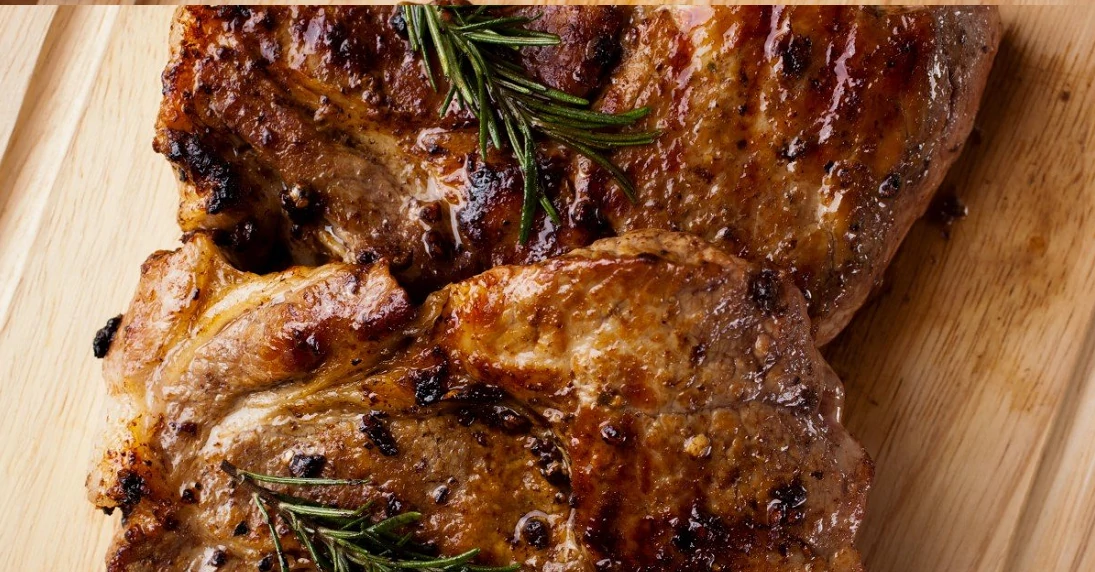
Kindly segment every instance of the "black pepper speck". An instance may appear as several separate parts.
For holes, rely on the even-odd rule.
[[[414,386],[416,404],[423,406],[433,405],[441,401],[447,391],[447,369],[444,365],[414,371],[411,376]]]
[[[361,430],[379,450],[385,456],[394,456],[398,454],[398,448],[395,439],[383,421],[380,413],[376,411],[363,415],[362,419]]]
[[[545,548],[549,543],[551,536],[551,530],[550,525],[540,518],[529,518],[526,522],[522,531],[523,536],[526,542],[531,546],[540,549]]]
[[[432,496],[435,502],[440,505],[446,504],[449,498],[450,490],[446,485],[439,486],[433,491]]]
[[[212,554],[208,562],[209,565],[215,568],[219,568],[223,566],[227,561],[227,555],[225,551],[220,549],[216,549]]]
[[[901,188],[902,182],[900,175],[895,173],[892,173],[886,177],[880,185],[878,191],[879,195],[883,198],[892,198],[896,196]]]
[[[749,292],[750,296],[757,308],[761,310],[766,314],[774,314],[778,309],[779,286],[780,286],[778,274],[774,271],[769,269],[764,269],[752,276],[749,281]]]
[[[314,478],[320,476],[326,464],[326,457],[322,455],[318,455],[294,454],[290,462],[289,471],[294,477],[303,478]]]
[[[626,436],[617,428],[611,425],[604,425],[601,429],[600,434],[603,440],[610,445],[622,445],[626,440]]]

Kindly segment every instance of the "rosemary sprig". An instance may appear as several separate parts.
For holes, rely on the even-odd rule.
[[[516,50],[526,47],[557,45],[560,41],[558,36],[524,28],[533,18],[495,16],[485,7],[461,6],[407,5],[402,7],[412,50],[421,54],[427,75],[435,90],[437,86],[430,60],[433,53],[450,85],[440,112],[444,116],[453,100],[474,115],[479,123],[479,145],[481,155],[485,156],[488,144],[501,149],[505,140],[516,158],[524,180],[520,233],[521,243],[527,242],[537,206],[541,206],[555,223],[559,223],[559,214],[540,186],[534,136],[541,135],[558,142],[585,156],[609,172],[629,199],[635,201],[634,188],[624,172],[601,153],[621,147],[649,144],[657,137],[658,132],[616,133],[607,131],[631,125],[649,113],[646,107],[619,114],[602,113],[588,109],[590,101],[546,86],[529,78],[527,72],[513,62]]]
[[[430,572],[506,572],[518,570],[518,564],[500,567],[479,566],[470,563],[480,551],[476,548],[451,557],[432,556],[426,547],[411,540],[411,534],[399,532],[420,519],[421,513],[407,512],[373,523],[366,513],[372,506],[368,503],[356,509],[346,509],[324,505],[266,487],[263,483],[302,486],[340,486],[365,484],[365,480],[281,477],[245,471],[224,459],[219,468],[251,491],[253,501],[269,527],[281,572],[289,572],[290,566],[276,529],[275,518],[280,517],[286,522],[317,568],[325,572],[393,572],[397,570],[418,570]]]

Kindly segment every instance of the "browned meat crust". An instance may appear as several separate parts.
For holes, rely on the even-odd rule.
[[[852,540],[862,514],[871,468],[867,456],[838,423],[843,389],[813,345],[803,297],[789,282],[684,234],[644,232],[606,240],[532,267],[501,267],[443,289],[416,310],[382,264],[363,266],[336,264],[259,276],[233,270],[205,234],[193,235],[179,251],[154,254],[143,267],[141,284],[107,354],[105,372],[115,405],[104,455],[88,482],[93,502],[126,515],[109,557],[110,570],[197,570],[215,556],[225,570],[251,570],[271,553],[271,539],[243,489],[235,489],[217,468],[223,458],[260,472],[284,474],[303,463],[331,477],[370,477],[372,485],[303,490],[321,501],[353,507],[367,499],[379,500],[377,512],[419,510],[427,515],[419,532],[449,554],[480,546],[485,563],[521,562],[530,570],[860,570]],[[295,557],[304,553],[286,532],[282,541]]]
[[[597,107],[613,111],[646,104],[654,111],[642,126],[665,132],[655,145],[618,152],[614,157],[639,188],[639,204],[630,204],[601,172],[553,145],[541,146],[545,185],[565,220],[557,227],[541,216],[528,246],[518,244],[516,234],[521,197],[519,171],[505,152],[479,157],[467,115],[436,116],[441,97],[430,89],[420,65],[410,52],[395,8],[194,8],[179,12],[172,60],[164,74],[164,97],[155,146],[177,166],[184,181],[179,218],[184,230],[213,229],[238,263],[251,270],[326,260],[366,261],[387,257],[398,280],[419,295],[496,265],[538,261],[615,233],[644,228],[688,231],[788,273],[806,295],[820,344],[834,336],[863,302],[915,218],[920,216],[969,132],[1001,31],[993,8],[880,9],[855,7],[733,8],[544,8],[538,26],[562,35],[562,46],[524,54],[532,72],[557,87],[597,97]]]

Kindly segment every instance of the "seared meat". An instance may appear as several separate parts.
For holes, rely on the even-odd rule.
[[[214,230],[237,264],[253,270],[328,260],[363,262],[387,258],[397,279],[418,296],[496,265],[538,261],[612,234],[645,228],[687,231],[716,242],[733,253],[784,270],[805,293],[819,344],[831,339],[861,305],[915,218],[919,217],[968,134],[1001,32],[994,8],[885,9],[856,7],[521,8],[526,12],[545,11],[536,26],[562,36],[560,47],[526,49],[523,58],[532,73],[555,87],[596,98],[595,108],[614,111],[649,105],[653,112],[638,128],[662,130],[657,144],[617,152],[613,157],[638,187],[638,204],[631,204],[601,170],[555,145],[541,145],[543,184],[565,220],[557,227],[540,214],[528,245],[517,243],[521,176],[508,152],[477,153],[473,125],[467,113],[436,114],[443,95],[430,90],[420,62],[410,52],[398,8],[191,8],[178,13],[173,57],[164,75],[164,96],[155,147],[174,163],[184,181],[179,219],[185,231]]]
[[[860,570],[853,542],[872,470],[865,452],[838,424],[843,390],[813,344],[803,296],[788,281],[687,235],[649,231],[606,240],[549,261],[522,267],[503,266],[438,291],[416,308],[382,263],[365,266],[336,264],[259,276],[236,271],[204,234],[192,235],[179,251],[155,253],[143,267],[141,284],[106,357],[105,373],[113,399],[112,434],[88,483],[93,501],[102,508],[120,508],[126,518],[109,557],[110,570],[196,570],[213,558],[228,570],[251,570],[272,551],[271,537],[246,494],[217,469],[223,459],[257,472],[371,478],[371,485],[303,489],[300,494],[345,507],[376,499],[377,512],[417,510],[427,515],[416,534],[449,554],[480,546],[484,563],[517,562],[536,570]],[[305,554],[286,530],[282,540],[295,557]]]

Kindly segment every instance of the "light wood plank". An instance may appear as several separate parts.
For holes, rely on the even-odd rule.
[[[1084,571],[1095,570],[1095,442],[1095,328],[1090,327],[1080,356],[1086,356],[1086,363],[1077,371],[1068,391],[1063,397],[1060,410],[1019,523],[1013,538],[1006,569],[1010,572],[1041,569],[1052,570]]]
[[[139,264],[155,248],[172,247],[179,233],[174,223],[175,198],[171,170],[151,150],[152,127],[159,98],[159,73],[167,56],[166,35],[172,8],[113,9],[81,8],[69,12],[70,31],[52,41],[73,43],[72,49],[97,54],[101,65],[67,49],[55,51],[57,61],[69,61],[68,68],[89,78],[89,95],[80,96],[75,89],[42,90],[42,106],[58,113],[35,115],[72,135],[72,143],[51,144],[39,154],[31,153],[24,171],[52,171],[50,176],[17,176],[17,191],[44,194],[39,223],[13,247],[27,254],[10,315],[0,331],[0,433],[3,438],[0,460],[6,493],[0,496],[4,525],[0,530],[5,566],[14,570],[102,570],[106,547],[116,521],[93,510],[84,493],[85,474],[102,421],[104,392],[99,363],[90,356],[91,335],[109,317],[121,312],[136,287]],[[80,97],[86,102],[75,115],[67,105]],[[38,133],[33,123],[16,138]]]
[[[848,387],[848,424],[877,460],[876,480],[860,542],[874,570],[1002,570],[1010,553],[1021,570],[1069,569],[1021,567],[1032,556],[1038,562],[1054,545],[1046,535],[1069,535],[1064,547],[1081,545],[1082,521],[1014,533],[1019,524],[1039,519],[1040,507],[1024,507],[1055,422],[1061,417],[1070,383],[1081,383],[1087,356],[1082,351],[1095,306],[1095,125],[1093,81],[1095,75],[1095,10],[1044,8],[1005,10],[1007,30],[978,121],[979,133],[946,182],[968,205],[970,216],[956,224],[947,241],[938,227],[923,221],[914,228],[890,270],[890,290],[861,312],[850,329],[826,352]],[[1068,463],[1046,478],[1072,480]],[[1028,551],[1011,547],[1036,541],[1047,543]]]
[[[0,325],[5,322],[14,290],[29,254],[28,243],[37,231],[42,213],[49,202],[59,168],[76,133],[76,126],[85,109],[117,12],[116,8],[102,9],[60,8],[53,19],[20,108],[17,121],[19,132],[13,136],[0,163],[0,244],[6,245],[0,252]]]
[[[12,131],[15,127],[31,76],[35,68],[42,45],[56,9],[55,7],[11,6],[0,6],[0,53],[5,55],[0,61],[0,85],[5,86],[0,92],[0,157],[4,156]]]

